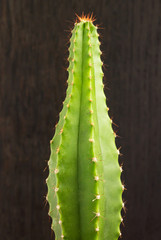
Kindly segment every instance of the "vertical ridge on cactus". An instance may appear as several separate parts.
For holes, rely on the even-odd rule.
[[[112,124],[108,114],[102,80],[103,76],[100,46],[100,43],[98,38],[97,27],[93,25],[92,17],[88,16],[82,16],[79,22],[75,24],[70,41],[69,55],[68,82],[67,92],[63,107],[59,117],[59,121],[56,127],[55,135],[51,141],[51,155],[49,161],[49,175],[47,179],[48,192],[47,197],[49,204],[49,214],[52,219],[52,228],[55,232],[56,240],[64,239],[69,240],[117,240],[120,235],[121,209],[123,205],[122,200],[122,192],[123,190],[120,178],[121,170],[118,161],[118,151],[115,144],[115,137],[113,133]]]

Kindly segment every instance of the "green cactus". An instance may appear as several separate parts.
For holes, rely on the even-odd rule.
[[[123,206],[122,198],[122,194],[124,186],[121,183],[120,177],[122,169],[118,163],[119,150],[115,146],[115,135],[112,128],[112,122],[108,115],[108,109],[106,105],[106,98],[104,94],[102,80],[103,76],[100,46],[100,43],[98,38],[97,27],[93,25],[93,18],[82,16],[75,24],[70,41],[69,55],[68,84],[66,98],[63,104],[63,108],[60,114],[59,121],[56,127],[55,134],[51,142],[51,154],[49,162],[49,175],[47,179],[48,192],[47,197],[49,204],[49,214],[52,219],[52,228],[55,233],[56,240],[117,240],[121,234],[120,231],[120,224],[122,220],[121,214],[121,210]]]

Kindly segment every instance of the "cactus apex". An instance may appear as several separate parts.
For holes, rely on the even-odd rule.
[[[81,16],[79,16],[76,14],[77,17],[79,22],[89,22],[93,23],[96,19],[93,15],[93,13],[85,15],[84,16],[84,11]],[[87,30],[89,28],[87,25]],[[76,22],[77,24],[77,19]]]

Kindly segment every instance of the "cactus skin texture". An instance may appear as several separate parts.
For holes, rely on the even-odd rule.
[[[48,187],[47,200],[49,203],[49,214],[52,219],[52,228],[55,233],[56,240],[117,240],[121,234],[120,231],[120,226],[122,219],[121,214],[121,210],[123,206],[122,198],[123,186],[120,179],[122,169],[119,165],[118,160],[119,151],[116,147],[115,142],[115,135],[112,128],[112,122],[108,115],[108,109],[106,105],[106,98],[104,94],[102,80],[103,76],[100,45],[96,26],[94,26],[92,18],[83,16],[75,24],[70,41],[69,55],[68,82],[67,92],[62,111],[60,112],[59,121],[56,127],[55,134],[50,143],[51,147],[51,155],[48,163],[49,167],[49,175],[46,181]]]

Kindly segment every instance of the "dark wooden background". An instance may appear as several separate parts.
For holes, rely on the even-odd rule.
[[[119,127],[115,127],[120,138],[117,139],[117,147],[122,146],[120,161],[124,163],[124,171],[122,177],[127,189],[123,196],[126,202],[127,212],[124,218],[125,226],[122,230],[122,240],[152,240],[161,239],[161,0],[117,0],[84,0],[80,1],[72,0],[44,0],[0,0],[0,7],[0,239],[7,240],[51,240],[55,238],[50,228],[51,221],[48,215],[48,207],[45,203],[46,187],[45,181],[49,170],[45,170],[50,153],[49,142],[54,133],[54,126],[58,120],[58,114],[62,107],[62,102],[65,96],[67,73],[65,69],[68,65],[66,60],[68,56],[68,30],[73,26],[72,22],[75,18],[75,12],[79,14],[93,12],[97,19],[96,24],[101,24],[99,32],[102,36],[102,43],[101,48],[104,52],[105,74],[104,80],[108,106],[110,107],[110,115]]]

